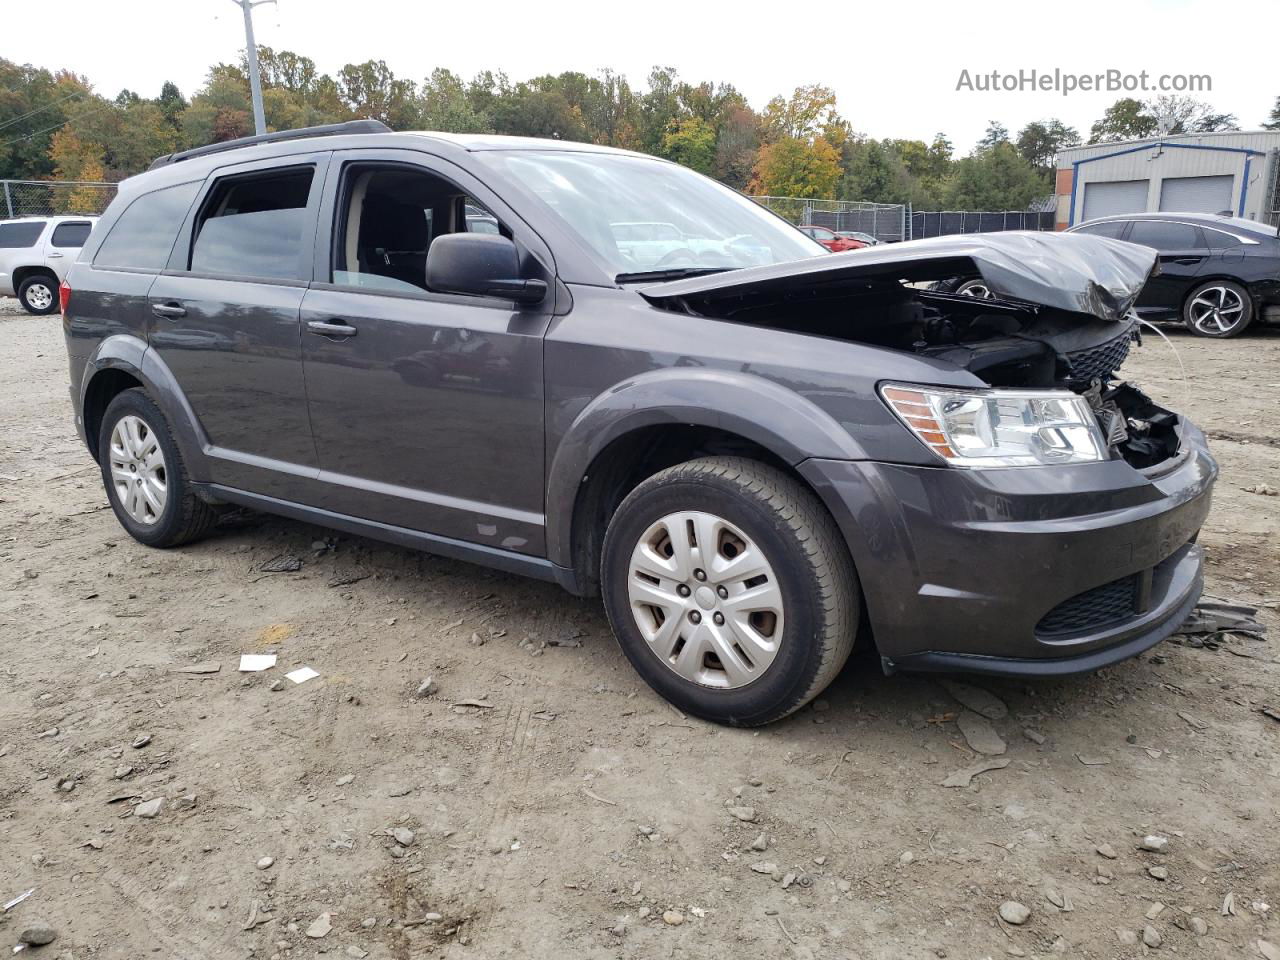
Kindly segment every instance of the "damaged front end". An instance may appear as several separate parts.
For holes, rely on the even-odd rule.
[[[1158,264],[1154,250],[1081,234],[1005,233],[918,241],[787,264],[741,270],[650,286],[639,292],[655,306],[694,315],[855,342],[912,353],[968,371],[990,387],[1017,390],[1066,390],[1085,400],[1111,455],[1140,470],[1155,467],[1178,455],[1180,419],[1116,376],[1134,344],[1141,342],[1132,304]],[[981,276],[995,298],[980,299],[928,290],[929,282],[965,274]]]

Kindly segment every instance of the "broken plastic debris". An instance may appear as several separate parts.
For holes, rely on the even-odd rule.
[[[275,667],[277,660],[277,654],[242,654],[240,659],[239,672],[259,672]]]
[[[286,678],[297,684],[301,684],[311,679],[319,676],[319,673],[308,666],[304,666],[286,674]]]
[[[17,896],[4,904],[0,912],[6,913],[34,894],[34,888],[32,888]]]

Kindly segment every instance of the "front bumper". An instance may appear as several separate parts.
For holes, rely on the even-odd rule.
[[[1054,675],[1089,671],[1138,654],[1174,632],[1201,595],[1202,551],[1192,542],[1208,514],[1217,467],[1199,430],[1184,420],[1179,455],[1153,471],[1139,472],[1121,461],[1059,467],[969,470],[864,462],[808,460],[800,468],[832,510],[855,560],[874,637],[886,669],[954,670],[1017,675]]]

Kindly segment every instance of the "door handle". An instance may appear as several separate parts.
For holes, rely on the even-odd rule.
[[[63,253],[55,251],[52,251],[47,254],[48,259],[65,257]]]
[[[329,337],[351,337],[357,335],[357,328],[343,323],[324,321],[308,321],[307,326],[309,331],[314,334]]]
[[[1174,259],[1174,262],[1180,265],[1194,265],[1200,263],[1203,259],[1203,257],[1179,257]]]
[[[182,317],[186,315],[187,311],[181,304],[174,302],[158,303],[152,305],[152,310],[153,314],[159,317],[167,319],[174,319]]]

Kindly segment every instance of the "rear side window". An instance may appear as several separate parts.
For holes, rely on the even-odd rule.
[[[1129,221],[1107,221],[1080,227],[1076,232],[1096,236],[1119,238],[1127,225]]]
[[[260,277],[278,279],[303,279],[303,230],[313,173],[311,168],[243,177],[228,178],[215,184],[197,222],[190,263],[191,272],[242,277]]]
[[[0,249],[28,248],[35,244],[46,225],[46,221],[23,221],[25,222],[0,223]]]
[[[64,222],[55,227],[51,240],[52,246],[60,248],[78,248],[83,247],[88,238],[92,228],[92,224],[88,222]]]
[[[200,187],[199,180],[158,190],[136,198],[114,224],[95,256],[94,267],[162,270],[166,264],[178,231]]]
[[[1133,226],[1128,238],[1129,242],[1154,248],[1159,251],[1176,251],[1202,248],[1204,245],[1199,228],[1193,225],[1163,221],[1138,220],[1133,222]]]
[[[1222,249],[1238,247],[1242,245],[1242,241],[1237,236],[1211,229],[1205,229],[1204,234],[1210,248],[1213,249]]]

